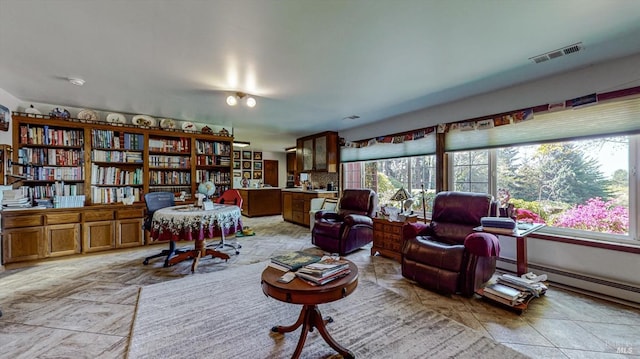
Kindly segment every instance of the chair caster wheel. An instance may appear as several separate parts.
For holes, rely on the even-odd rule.
[[[143,265],[148,265],[149,263],[149,261],[148,260],[144,260],[143,263]]]
[[[278,328],[277,326],[273,326],[271,329],[271,331],[276,333],[278,332]]]
[[[326,318],[326,322],[328,323],[332,323],[334,322],[333,318],[329,316],[329,317]]]
[[[238,251],[236,251],[235,254],[238,255],[241,253]]]

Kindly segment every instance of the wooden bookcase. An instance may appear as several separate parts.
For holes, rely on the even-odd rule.
[[[33,198],[49,198],[57,191],[85,196],[84,206],[72,208],[38,208],[9,211],[4,211],[2,218],[3,238],[3,263],[14,262],[144,245],[143,221],[145,212],[144,194],[155,191],[186,192],[186,199],[193,198],[201,181],[214,181],[218,194],[232,187],[232,174],[231,149],[233,137],[225,134],[210,134],[70,119],[59,119],[46,116],[14,112],[12,116],[13,126],[13,150],[10,163],[14,188],[19,188]],[[122,198],[134,195],[134,203],[130,206],[122,205]]]

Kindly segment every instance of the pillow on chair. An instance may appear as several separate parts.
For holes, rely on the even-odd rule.
[[[338,199],[336,198],[326,198],[323,203],[321,210],[336,211],[336,208],[338,203]]]

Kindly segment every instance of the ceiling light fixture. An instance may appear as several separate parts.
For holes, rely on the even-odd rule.
[[[250,142],[244,141],[233,141],[233,147],[238,147],[240,148],[250,146]]]
[[[234,106],[238,104],[238,103],[242,103],[246,105],[247,107],[252,108],[256,106],[257,102],[255,98],[245,93],[241,92],[237,92],[233,95],[229,95],[226,99],[227,104],[230,106]]]
[[[77,86],[81,86],[85,84],[85,80],[84,80],[80,78],[68,78],[68,81],[72,84]]]

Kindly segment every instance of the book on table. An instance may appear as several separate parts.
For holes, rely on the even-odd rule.
[[[295,273],[297,277],[312,285],[323,285],[332,281],[343,277],[347,275],[351,272],[350,268],[348,266],[338,271],[330,274],[323,277],[318,277],[304,273],[299,270]]]
[[[323,278],[340,271],[348,267],[349,265],[347,260],[332,257],[328,256],[323,256],[320,261],[306,265],[297,270],[302,273],[318,278]]]
[[[322,257],[315,255],[308,254],[300,251],[296,251],[294,252],[290,252],[282,255],[276,256],[271,258],[271,262],[286,268],[291,271],[295,271],[304,266],[313,263],[320,261]]]

